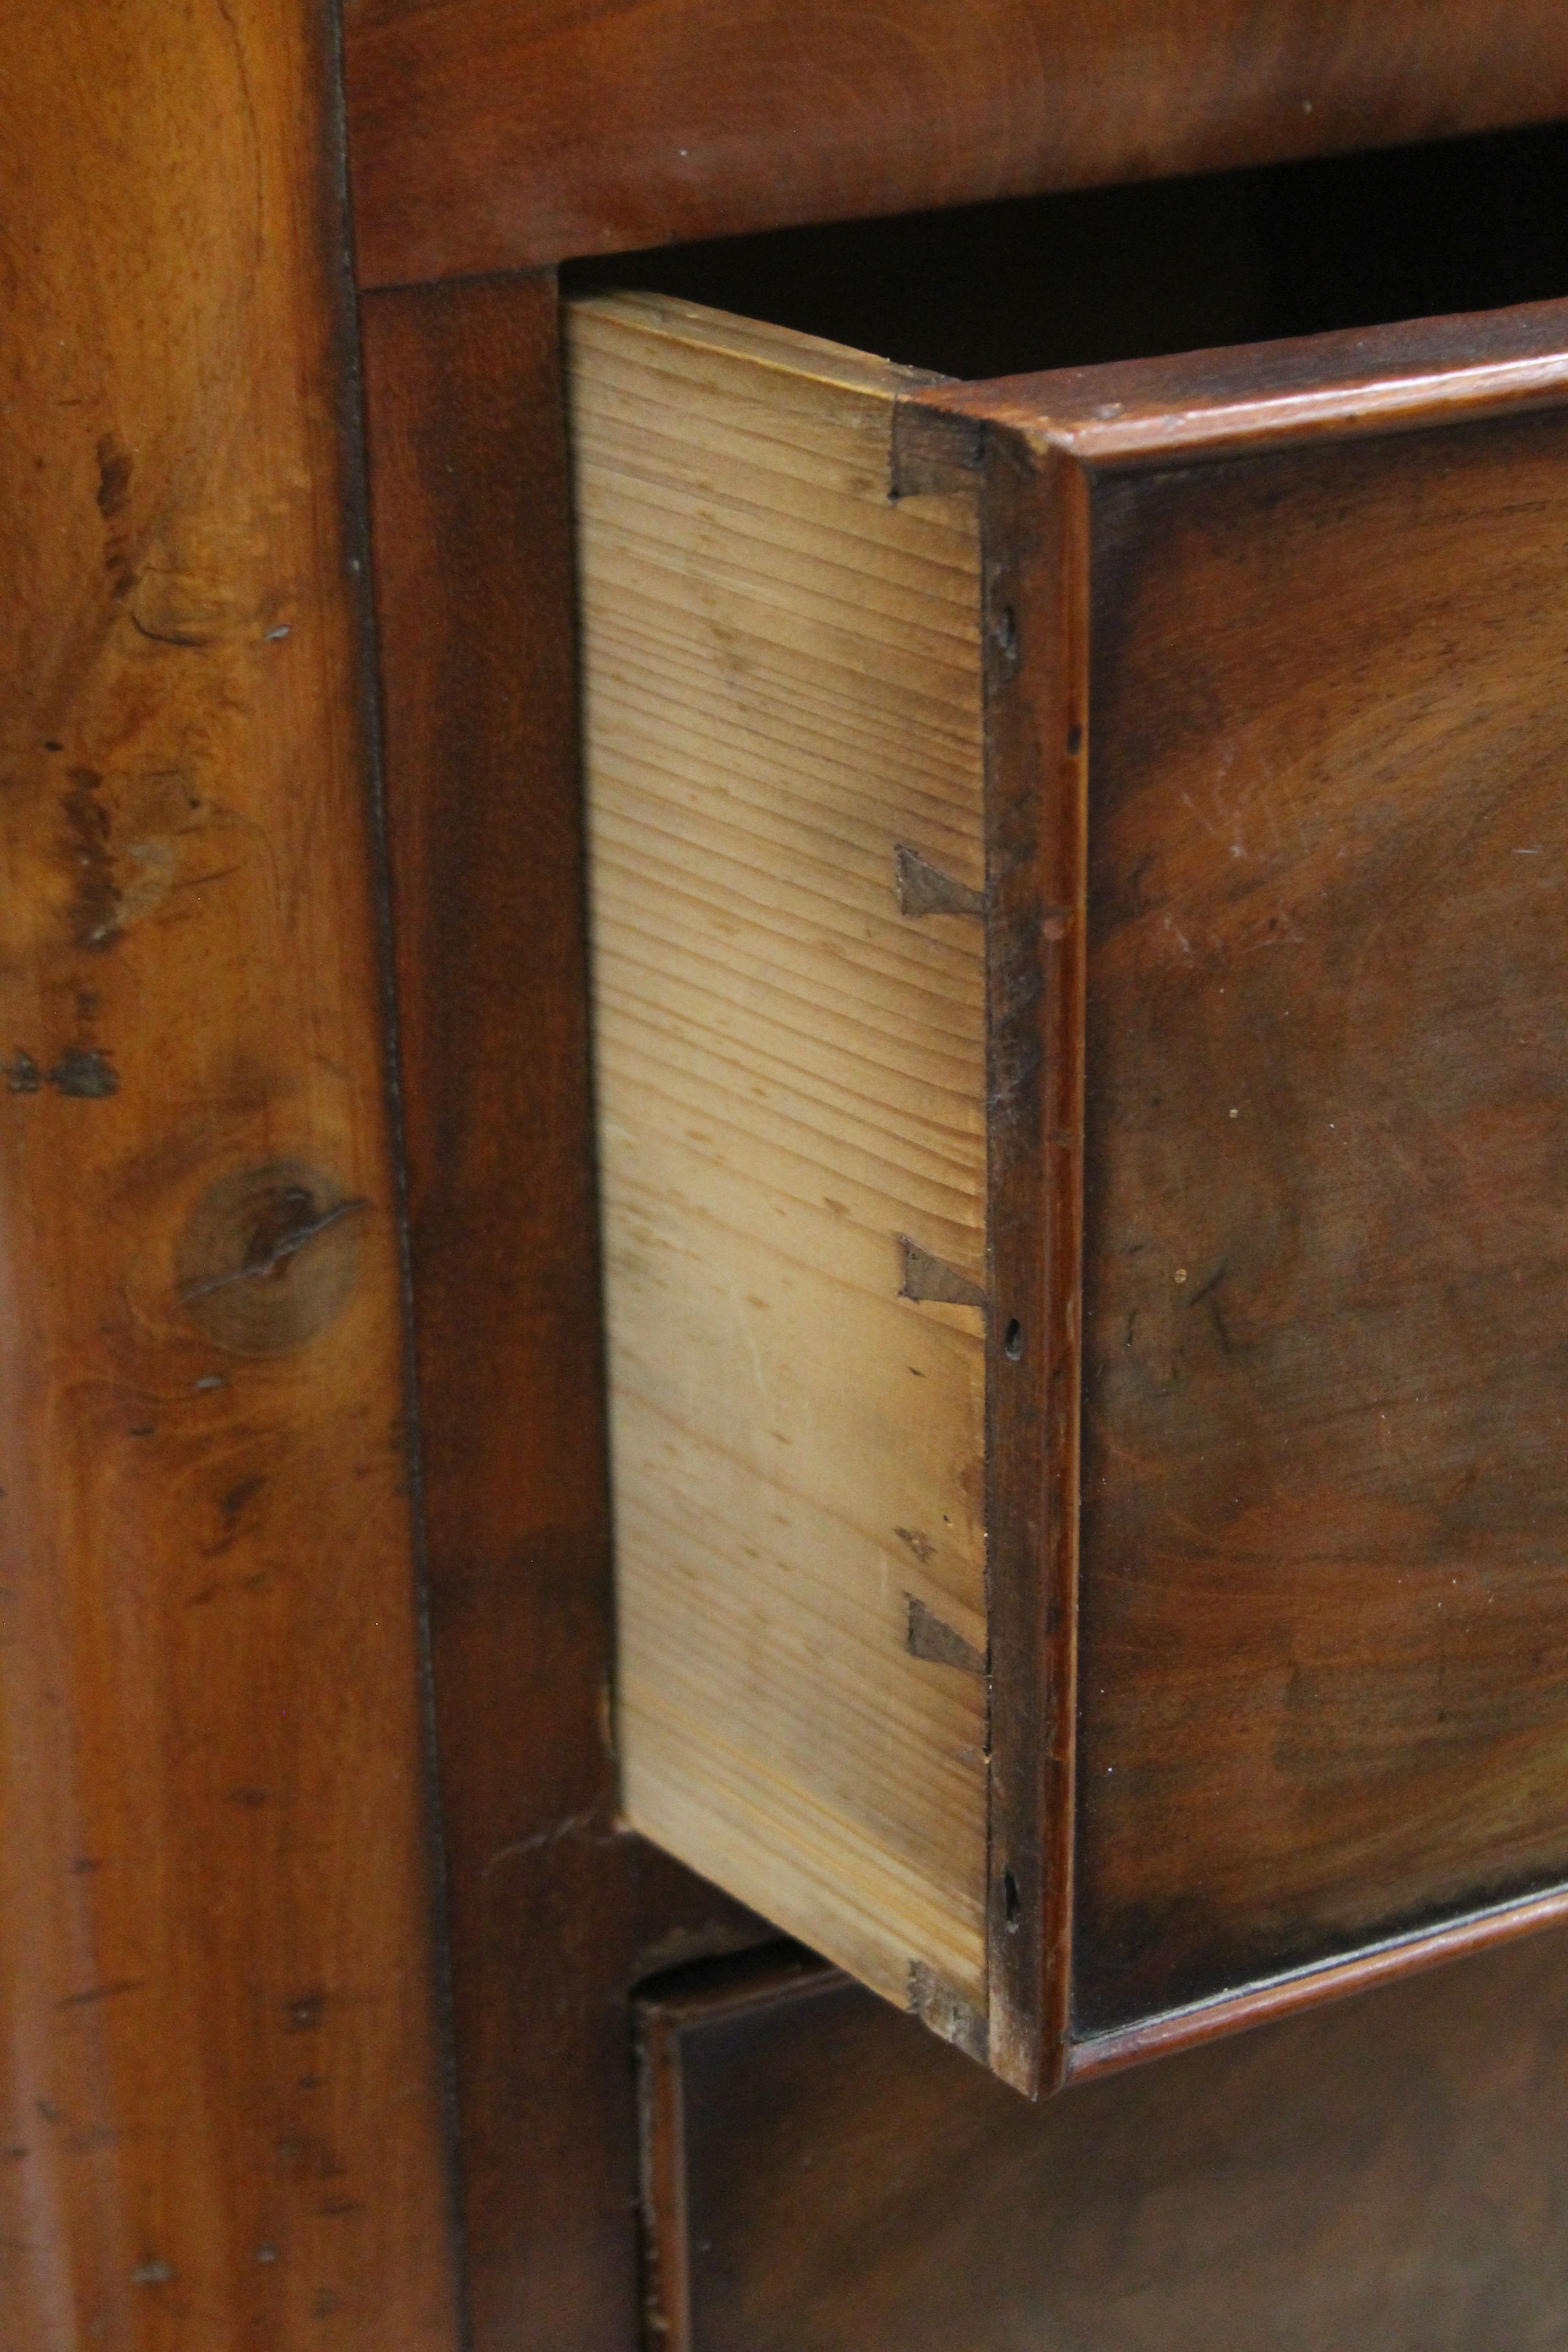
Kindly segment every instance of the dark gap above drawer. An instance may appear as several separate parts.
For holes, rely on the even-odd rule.
[[[1281,338],[1552,298],[1568,292],[1568,124],[1226,173],[721,240],[570,266],[562,275],[569,292],[608,287],[651,289],[963,377],[984,377]]]

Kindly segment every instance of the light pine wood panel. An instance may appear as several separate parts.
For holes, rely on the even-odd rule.
[[[895,852],[909,850],[971,894],[984,887],[977,524],[972,497],[890,498],[893,402],[921,379],[834,347],[641,295],[573,304],[567,337],[580,546],[595,1011],[619,1589],[618,1740],[631,1822],[892,1997],[936,2011],[983,2008],[985,1843],[983,1314],[985,1166],[984,930],[975,912],[905,913]],[[906,1243],[950,1267],[958,1304],[902,1296],[942,1281],[907,1280]]]

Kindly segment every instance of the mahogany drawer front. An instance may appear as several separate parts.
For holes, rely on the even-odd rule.
[[[1028,2089],[1217,2030],[1552,1916],[1568,1875],[1568,1277],[1564,872],[1568,850],[1568,304],[965,387],[646,295],[591,298],[570,308],[619,1603],[617,1738],[632,1824]]]
[[[1084,2084],[1034,2110],[832,1969],[781,1956],[664,1981],[643,2002],[641,2034],[649,2298],[655,2340],[673,2352],[1314,2352],[1324,2345],[1386,2352],[1556,2352],[1568,2280],[1568,2208],[1546,2151],[1568,2125],[1564,1942],[1548,1936],[1159,2065]]]

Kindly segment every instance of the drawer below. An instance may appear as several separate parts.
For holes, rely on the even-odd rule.
[[[1268,2352],[1327,2346],[1396,2352],[1556,2352],[1568,2283],[1568,2229],[1541,2162],[1568,2127],[1568,2086],[1560,2059],[1568,2030],[1568,1948],[1555,1936],[1215,2048],[1080,2088],[1034,2111],[831,1969],[773,1955],[660,1982],[640,2007],[647,2271],[652,2340],[675,2352],[1208,2352],[1217,2345]]]
[[[686,303],[636,293],[569,305],[619,1616],[616,1730],[629,1822],[1028,2091],[1371,1980],[1558,1914],[1568,1857],[1568,304],[965,386]]]

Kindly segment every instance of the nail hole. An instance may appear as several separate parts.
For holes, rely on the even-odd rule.
[[[1016,659],[1018,641],[1016,614],[1012,605],[1005,605],[998,610],[994,620],[994,632],[998,649],[1005,659],[1011,663]]]
[[[1081,724],[1075,723],[1069,729],[1067,739],[1067,751],[1069,756],[1077,756],[1081,750],[1084,738],[1084,731]]]
[[[1005,1353],[1009,1360],[1017,1361],[1022,1356],[1024,1345],[1024,1333],[1020,1322],[1015,1318],[1007,1323],[1004,1337]]]
[[[1002,1883],[1005,1926],[1007,1933],[1016,1932],[1020,1923],[1021,1905],[1018,1885],[1011,1868],[1004,1870]]]

